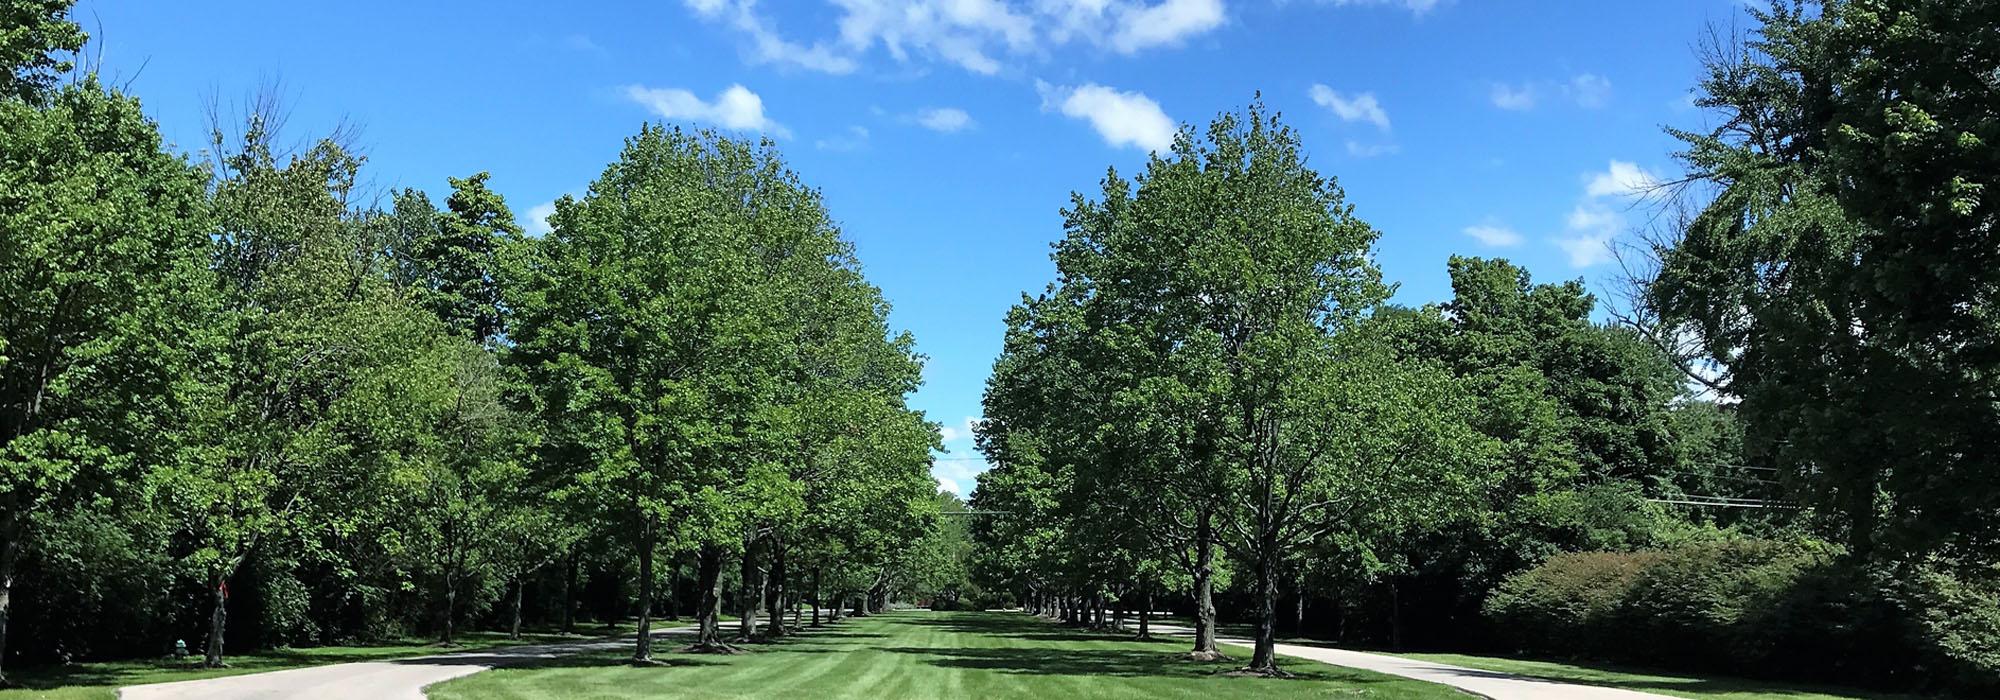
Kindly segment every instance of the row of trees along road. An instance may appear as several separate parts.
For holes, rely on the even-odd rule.
[[[979,444],[996,466],[980,480],[973,508],[1003,513],[979,524],[981,574],[1017,591],[1036,608],[1101,618],[1107,597],[1139,607],[1144,634],[1155,593],[1187,591],[1195,614],[1194,657],[1216,659],[1214,593],[1228,581],[1246,593],[1259,631],[1248,671],[1274,675],[1279,597],[1307,578],[1347,586],[1450,558],[1532,559],[1540,548],[1590,545],[1621,530],[1616,508],[1643,519],[1639,479],[1659,476],[1654,492],[1676,488],[1664,422],[1711,417],[1711,407],[1675,407],[1682,391],[1669,365],[1630,333],[1590,323],[1591,301],[1578,284],[1531,286],[1524,272],[1501,261],[1453,259],[1454,301],[1442,308],[1384,308],[1389,291],[1371,257],[1378,232],[1356,217],[1337,184],[1307,168],[1297,134],[1258,104],[1245,112],[1218,117],[1203,134],[1183,129],[1171,152],[1154,156],[1136,182],[1110,172],[1097,199],[1078,195],[1065,211],[1066,235],[1054,250],[1060,281],[1010,312],[1005,346],[988,386]],[[1462,576],[1481,577],[1489,562],[1459,562]]]
[[[637,660],[648,659],[653,608],[678,611],[681,560],[693,561],[700,650],[728,650],[720,619],[726,609],[741,616],[734,638],[786,634],[801,601],[867,611],[936,577],[924,561],[942,502],[926,469],[939,431],[905,403],[921,372],[911,337],[891,333],[881,292],[868,283],[818,194],[787,169],[771,146],[647,125],[581,197],[559,200],[547,236],[526,237],[485,173],[452,180],[442,209],[416,189],[371,196],[361,185],[363,161],[340,135],[285,149],[280,108],[256,100],[236,130],[217,126],[199,161],[171,152],[135,100],[68,65],[85,40],[63,0],[6,0],[0,96],[0,659],[63,660],[163,653],[175,638],[194,638],[216,666],[230,647],[368,640],[424,631],[449,645],[463,623],[497,622],[518,636],[524,615],[573,626],[583,588],[597,587],[600,618],[638,617]]]
[[[1645,622],[1706,645],[1765,637],[1729,631],[1742,620],[1763,619],[1792,637],[1852,645],[1838,664],[1909,686],[1993,687],[2000,670],[1993,657],[1999,493],[1992,485],[1995,421],[1995,173],[2000,173],[2000,16],[1991,2],[1790,2],[1757,12],[1754,36],[1712,38],[1694,103],[1714,119],[1711,129],[1676,130],[1688,176],[1645,193],[1663,214],[1623,254],[1632,294],[1604,322],[1581,282],[1538,284],[1507,261],[1452,258],[1450,300],[1421,308],[1395,307],[1370,254],[1378,233],[1358,218],[1335,182],[1307,168],[1298,137],[1259,103],[1197,131],[1186,128],[1132,180],[1111,171],[1095,196],[1073,195],[1054,254],[1057,281],[1008,312],[1006,342],[988,383],[978,444],[995,466],[977,484],[974,577],[1069,621],[1116,625],[1136,606],[1143,636],[1157,596],[1194,613],[1194,657],[1215,659],[1216,596],[1229,591],[1258,629],[1248,672],[1273,675],[1279,601],[1333,601],[1342,636],[1350,619],[1388,632],[1357,634],[1403,645],[1409,608],[1449,646],[1476,645],[1481,602],[1502,582],[1562,552],[1648,550],[1813,552],[1798,571]],[[1949,678],[1915,679],[1909,667],[1876,669],[1867,648],[1950,666]],[[1867,613],[1859,634],[1813,627],[1817,620]],[[1761,609],[1689,613],[1723,599]],[[1754,576],[1749,560],[1717,564],[1720,574]],[[1657,660],[1701,653],[1634,645]],[[1829,661],[1785,658],[1825,678]],[[1551,589],[1547,603],[1560,615],[1569,594]]]

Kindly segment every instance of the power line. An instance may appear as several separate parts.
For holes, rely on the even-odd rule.
[[[1681,499],[1661,498],[1650,498],[1644,499],[1651,502],[1684,505],[1690,505],[1724,507],[1752,508],[1797,509],[1798,505],[1773,501],[1706,495],[1688,495]]]

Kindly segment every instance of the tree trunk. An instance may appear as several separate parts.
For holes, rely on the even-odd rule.
[[[226,624],[226,604],[227,600],[226,585],[226,577],[220,575],[212,576],[210,589],[212,600],[212,610],[210,624],[210,632],[203,664],[210,668],[224,668],[224,632]]]
[[[1194,648],[1190,656],[1210,660],[1223,658],[1216,645],[1215,636],[1216,614],[1213,599],[1214,535],[1212,512],[1205,511],[1199,515],[1196,537],[1196,560],[1193,575],[1195,606]]]
[[[524,578],[516,577],[510,607],[510,616],[509,639],[514,640],[520,639],[520,630],[522,619],[522,607],[523,591],[526,582]]]
[[[761,606],[764,583],[759,575],[756,558],[757,547],[753,540],[746,538],[740,562],[739,611],[739,626],[737,642],[751,642],[757,631],[759,610]]]
[[[726,651],[730,648],[721,641],[719,629],[719,618],[722,608],[721,571],[724,553],[719,546],[706,544],[701,547],[698,557],[698,584],[700,591],[700,606],[697,611],[698,629],[697,640],[690,650],[701,652],[715,652]]]
[[[668,585],[665,592],[666,614],[665,619],[677,622],[680,618],[678,606],[678,577],[680,569],[679,563],[675,562],[670,568],[668,579]]]
[[[772,638],[781,638],[787,635],[784,617],[784,604],[786,600],[787,592],[785,587],[787,574],[783,541],[778,535],[774,534],[769,537],[768,546],[770,557],[770,570],[766,580],[766,599],[769,604],[768,614],[769,620],[768,636]]]
[[[11,609],[11,592],[16,566],[18,534],[10,527],[4,531],[0,531],[0,687],[5,687],[9,684],[5,674],[5,662],[8,621]],[[18,516],[8,515],[9,520]]]
[[[812,605],[812,627],[818,627],[822,625],[821,616],[821,610],[824,601],[821,595],[820,583],[821,579],[821,570],[816,567],[813,572],[813,580],[811,593]]]
[[[1258,602],[1258,629],[1252,658],[1246,670],[1257,673],[1274,675],[1279,673],[1275,661],[1275,640],[1277,589],[1276,561],[1277,557],[1275,532],[1261,537],[1257,554],[1256,579]]]
[[[1391,601],[1391,645],[1393,650],[1402,650],[1404,633],[1403,626],[1402,611],[1400,603],[1400,588],[1398,580],[1392,576],[1389,581],[1389,586]]]
[[[650,517],[642,526],[639,544],[640,570],[639,574],[640,580],[639,611],[634,654],[631,660],[636,664],[650,663],[651,659],[652,636],[650,627],[654,588],[654,557],[653,525]]]
[[[566,634],[574,634],[575,615],[574,584],[577,570],[576,555],[573,551],[565,559],[562,595],[563,608],[562,615],[562,632]]]
[[[1296,599],[1294,621],[1294,635],[1300,637],[1304,637],[1304,625],[1307,597],[1301,580],[1295,593]]]
[[[445,587],[444,604],[440,645],[448,646],[454,644],[454,633],[456,588],[455,577],[448,574],[445,578]]]
[[[1152,589],[1148,585],[1142,597],[1142,605],[1139,612],[1139,624],[1137,636],[1140,639],[1150,639],[1150,614],[1154,603]]]

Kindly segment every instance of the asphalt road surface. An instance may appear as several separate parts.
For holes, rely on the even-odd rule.
[[[1274,648],[1278,654],[1446,685],[1496,700],[1677,700],[1667,696],[1613,688],[1569,683],[1380,654],[1314,646],[1279,643]],[[1185,626],[1154,623],[1150,627],[1170,634],[1192,636],[1192,630]],[[1254,640],[1217,636],[1218,643],[1254,647]]]
[[[601,650],[630,649],[633,642],[629,637],[490,649],[384,661],[336,664],[234,676],[125,687],[119,691],[122,700],[422,700],[424,687],[498,666]],[[691,625],[654,630],[654,636],[694,632]]]

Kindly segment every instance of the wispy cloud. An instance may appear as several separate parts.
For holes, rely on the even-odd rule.
[[[837,152],[848,152],[861,150],[867,146],[871,132],[866,128],[855,124],[841,134],[820,139],[815,141],[815,147],[821,150]]]
[[[1661,181],[1657,175],[1633,163],[1615,160],[1610,161],[1605,171],[1589,175],[1586,184],[1586,195],[1593,197],[1615,196],[1620,197],[1640,197],[1648,195],[1660,187]]]
[[[1488,222],[1467,227],[1462,231],[1467,235],[1473,237],[1485,245],[1493,247],[1510,247],[1518,245],[1522,242],[1523,238],[1520,234],[1511,228],[1495,222]]]
[[[1586,268],[1609,262],[1613,259],[1611,243],[1626,227],[1624,211],[1660,188],[1660,178],[1651,171],[1634,163],[1614,159],[1609,161],[1605,171],[1584,174],[1583,196],[1565,218],[1565,233],[1553,242],[1567,254],[1571,266],[1578,268]]]
[[[974,126],[974,121],[966,111],[956,108],[925,108],[917,111],[912,117],[913,121],[924,128],[943,133],[951,133],[968,129]]]
[[[1390,120],[1385,110],[1372,92],[1363,92],[1350,95],[1345,95],[1323,84],[1313,84],[1309,90],[1309,95],[1314,103],[1331,111],[1342,120],[1348,122],[1364,122],[1372,124],[1385,131],[1390,129]]]
[[[1490,85],[1489,98],[1494,106],[1504,110],[1527,111],[1537,107],[1545,95],[1567,100],[1582,108],[1595,109],[1608,106],[1613,89],[1609,79],[1593,73],[1582,73],[1563,81],[1528,81],[1519,83],[1495,82]]]

